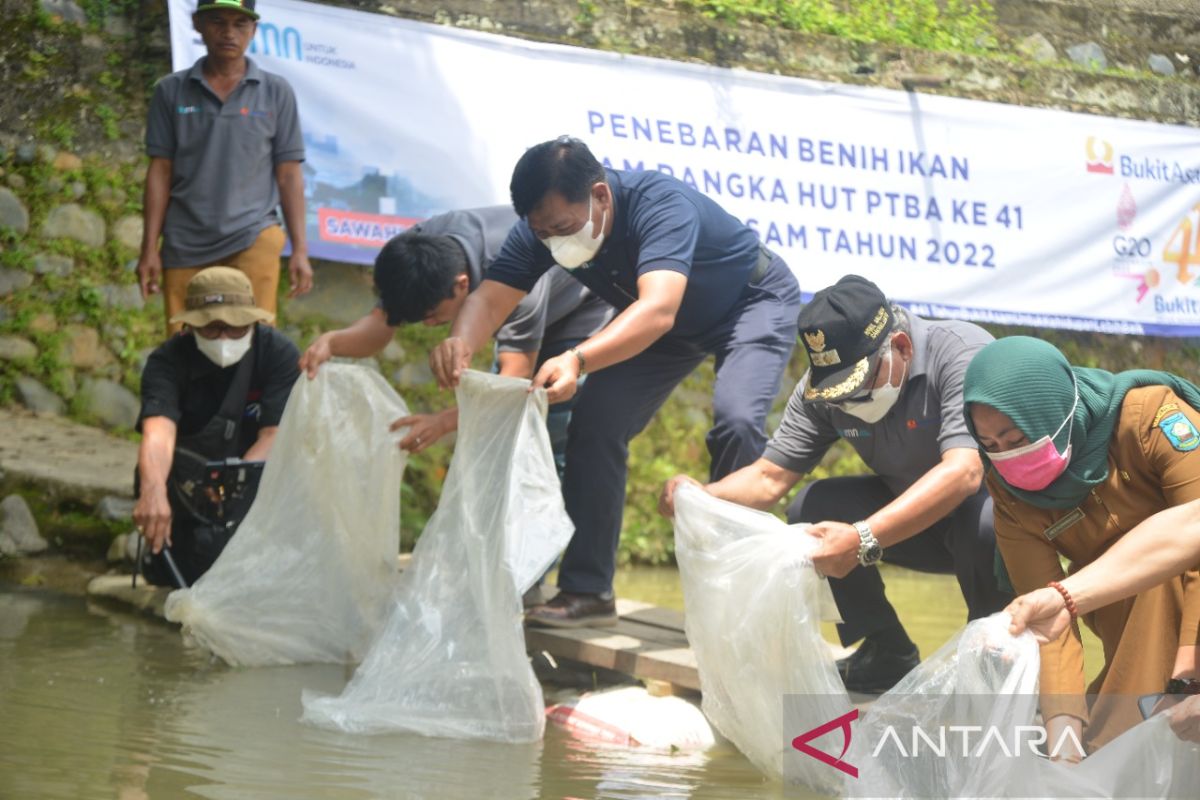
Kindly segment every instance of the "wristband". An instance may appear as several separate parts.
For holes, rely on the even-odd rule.
[[[583,375],[586,370],[586,359],[580,350],[576,347],[571,347],[568,351],[574,355],[578,362],[579,366],[579,374]]]
[[[1167,684],[1165,693],[1171,695],[1196,695],[1200,694],[1200,679],[1192,678],[1171,678]]]
[[[1070,615],[1072,621],[1076,620],[1078,616],[1078,610],[1075,602],[1066,588],[1059,581],[1050,581],[1047,586],[1056,590],[1062,595],[1066,608]]]

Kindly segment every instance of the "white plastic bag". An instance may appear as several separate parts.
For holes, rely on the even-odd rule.
[[[836,614],[828,584],[814,571],[810,557],[818,542],[803,532],[805,526],[788,526],[774,516],[714,498],[700,488],[684,484],[675,493],[675,542],[684,595],[686,636],[696,655],[703,697],[702,708],[709,720],[761,770],[777,778],[783,776],[784,740],[783,695],[804,694],[813,698],[802,713],[812,713],[811,728],[843,712],[848,702],[828,648],[820,632],[820,619]],[[805,783],[818,790],[834,791],[841,786],[836,772],[814,760]]]
[[[303,377],[294,385],[252,508],[214,565],[190,589],[173,592],[166,601],[166,618],[183,624],[184,634],[233,665],[359,661],[383,623],[398,573],[400,485],[406,459],[387,429],[392,421],[409,413],[405,403],[380,375],[361,367],[326,363],[313,381]]]
[[[547,569],[574,531],[565,511],[545,426],[545,391],[528,392],[529,381],[468,371],[463,375],[458,391],[459,427],[457,444],[437,510],[417,543],[411,566],[402,575],[389,620],[339,698],[304,693],[304,721],[350,732],[410,731],[427,735],[520,742],[540,739],[544,729],[544,697],[526,656],[522,623],[521,594]]]
[[[1133,728],[1077,765],[1047,760],[1033,752],[1034,742],[1044,751],[1057,752],[1063,741],[1039,741],[1045,735],[1037,724],[1039,649],[1030,633],[1014,639],[1008,632],[1009,616],[1002,613],[975,621],[878,700],[862,716],[845,760],[860,767],[858,779],[846,779],[845,792],[848,797],[919,797],[1174,798],[1193,797],[1200,782],[1200,747],[1175,738],[1162,714]]]
[[[586,693],[575,699],[555,705],[546,710],[546,716],[576,738],[595,743],[629,747],[640,747],[671,752],[693,752],[706,750],[714,745],[715,739],[711,726],[700,709],[683,698],[672,696],[653,696],[642,686],[628,686],[602,691]]]

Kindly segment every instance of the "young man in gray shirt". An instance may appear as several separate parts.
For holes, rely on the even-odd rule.
[[[305,154],[294,94],[284,78],[264,71],[245,55],[258,26],[254,0],[200,0],[192,22],[208,52],[190,68],[166,76],[156,86],[148,114],[146,144],[150,162],[145,181],[142,248],[137,266],[143,297],[163,291],[168,321],[182,311],[187,281],[206,266],[221,265],[237,268],[249,277],[259,306],[273,315],[275,311],[284,236],[276,209],[280,205],[293,244],[289,270],[293,296],[309,291],[313,274],[307,256],[305,208],[301,164]]]
[[[313,378],[322,363],[335,356],[362,358],[379,353],[393,338],[396,327],[402,324],[440,325],[454,322],[469,293],[479,285],[518,218],[510,206],[451,211],[423,221],[388,242],[376,259],[374,281],[381,298],[377,307],[347,328],[324,333],[311,344],[301,359],[301,367]],[[615,310],[564,271],[557,269],[547,272],[526,295],[495,334],[498,373],[529,379],[544,360],[561,354],[607,325]],[[420,452],[457,427],[457,408],[449,408],[437,413],[415,415],[397,420],[392,428],[411,427],[399,446],[411,452]],[[565,460],[566,432],[573,401],[552,404],[547,420],[554,455],[560,471]]]
[[[882,560],[922,571],[956,574],[971,620],[1001,610],[1012,597],[999,590],[993,573],[995,549],[991,502],[981,484],[984,467],[963,418],[962,383],[969,360],[993,338],[979,327],[962,321],[926,321],[891,305],[873,283],[853,274],[817,293],[800,314],[799,329],[811,366],[793,393],[779,427],[759,461],[703,488],[719,498],[761,509],[770,509],[819,462],[833,443],[843,437],[853,446],[875,475],[830,478],[808,484],[788,508],[788,523],[806,522],[821,544],[813,559],[817,570],[828,578],[844,622],[838,628],[843,645],[865,640],[855,653],[837,663],[848,690],[867,693],[885,692],[919,662],[919,655],[884,592],[884,585],[875,563]],[[674,488],[691,477],[672,478],[663,489],[660,510],[672,516]]]

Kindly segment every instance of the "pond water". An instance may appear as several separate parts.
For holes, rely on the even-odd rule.
[[[239,798],[727,798],[740,800],[804,796],[768,781],[728,743],[702,754],[660,754],[582,744],[548,724],[544,741],[530,745],[507,745],[428,738],[410,735],[357,736],[326,731],[298,723],[302,689],[338,694],[352,672],[344,666],[232,669],[185,645],[174,626],[60,592],[0,584],[0,798]],[[963,625],[964,614],[954,579],[891,570],[887,577],[901,614],[926,655]],[[628,569],[619,573],[619,595],[682,609],[677,572],[666,569]]]

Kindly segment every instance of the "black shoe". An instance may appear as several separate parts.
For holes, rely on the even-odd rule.
[[[531,625],[542,627],[572,628],[581,627],[607,627],[616,626],[618,619],[615,604],[615,599],[612,595],[580,594],[561,592],[547,603],[535,606],[526,612],[526,621]]]
[[[838,672],[847,690],[851,692],[866,694],[881,694],[891,689],[910,671],[920,663],[919,653],[915,646],[909,651],[900,653],[886,650],[868,638],[854,653],[836,662]]]

